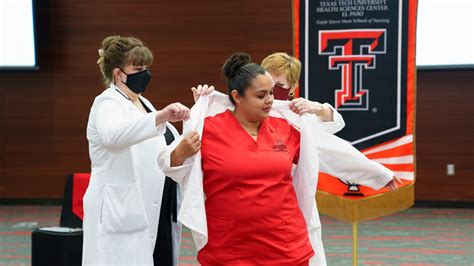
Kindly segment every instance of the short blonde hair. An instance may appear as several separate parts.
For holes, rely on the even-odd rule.
[[[132,37],[122,37],[118,35],[106,37],[102,42],[102,46],[99,50],[99,58],[97,61],[102,75],[102,79],[105,85],[107,86],[114,81],[113,75],[113,71],[116,67],[122,69],[128,65],[139,66],[147,65],[148,66],[152,64],[153,60],[153,53],[145,46],[143,42],[136,38]]]
[[[301,74],[301,63],[298,59],[283,52],[278,52],[270,55],[263,59],[262,66],[269,72],[278,75],[284,74],[289,82],[291,87],[298,82]]]

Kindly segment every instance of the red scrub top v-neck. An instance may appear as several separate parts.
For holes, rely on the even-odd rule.
[[[208,231],[208,244],[198,252],[198,260],[202,265],[216,264],[263,265],[273,264],[293,265],[307,262],[314,254],[309,240],[304,218],[298,206],[296,195],[292,183],[292,164],[297,162],[299,153],[300,133],[283,119],[270,117],[262,121],[258,133],[257,140],[252,139],[229,110],[213,117],[206,118],[202,137],[202,161],[204,190],[206,197],[205,203]]]

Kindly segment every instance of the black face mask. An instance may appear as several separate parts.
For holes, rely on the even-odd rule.
[[[136,73],[130,74],[125,73],[122,69],[121,71],[127,75],[127,81],[125,82],[122,81],[127,87],[135,93],[139,94],[144,92],[151,78],[151,72],[147,69]]]

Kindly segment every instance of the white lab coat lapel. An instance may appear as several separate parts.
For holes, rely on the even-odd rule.
[[[182,225],[179,221],[176,223],[172,223],[172,235],[173,255],[173,259],[174,265],[178,265],[177,264],[179,260],[180,249],[182,230]],[[175,139],[179,139],[180,135],[174,126],[167,121],[166,125],[173,135]],[[177,194],[177,210],[180,210],[181,206],[181,201],[182,195],[181,190],[182,186],[178,185]],[[141,95],[139,95],[140,100],[152,111],[156,111],[153,105],[145,98]],[[156,239],[152,244],[156,243]],[[162,187],[160,191],[164,190]],[[159,220],[159,215],[158,218]]]
[[[182,225],[179,221],[176,223],[172,222],[172,234],[173,256],[173,261],[174,265],[177,265],[179,260],[180,248],[182,232]],[[167,121],[166,125],[173,135],[175,140],[180,138],[180,134],[173,125],[168,122]],[[177,210],[180,210],[181,206],[182,190],[181,192],[182,186],[178,185],[177,194]],[[139,95],[140,100],[152,111],[156,111],[153,105],[145,98],[141,95]],[[153,249],[155,244],[156,240],[152,241]],[[162,187],[160,191],[163,191],[163,187]],[[159,220],[159,214],[158,217]]]

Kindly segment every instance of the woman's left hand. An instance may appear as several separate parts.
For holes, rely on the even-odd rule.
[[[325,106],[325,105],[321,104],[318,102],[314,102],[307,100],[303,98],[296,98],[291,101],[290,105],[290,109],[294,112],[298,114],[302,114],[307,113],[314,114],[319,117],[325,122],[329,122],[333,121],[333,113],[332,109]]]
[[[315,114],[319,116],[323,114],[325,109],[324,109],[323,105],[318,102],[315,102],[309,101],[303,98],[296,98],[291,101],[290,105],[290,109],[294,112],[298,114],[302,114],[306,113]]]
[[[395,176],[394,176],[392,180],[385,185],[385,189],[386,188],[392,191],[398,190],[398,184],[402,184],[404,182],[401,179]]]
[[[197,102],[201,95],[208,95],[212,93],[215,89],[213,85],[209,86],[206,84],[204,85],[199,85],[196,87],[192,87],[191,89],[193,93],[194,101]]]
[[[199,135],[197,131],[193,131],[184,137],[177,146],[172,152],[170,156],[170,167],[174,167],[182,165],[186,159],[194,155],[199,151],[201,147],[201,143]]]

